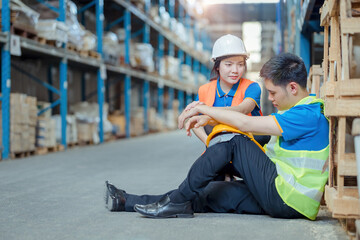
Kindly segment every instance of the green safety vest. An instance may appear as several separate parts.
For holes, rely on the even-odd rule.
[[[326,148],[317,151],[295,150],[287,150],[280,147],[279,137],[272,137],[269,143],[264,147],[268,157],[275,163],[278,175],[275,180],[276,189],[283,200],[286,204],[305,216],[312,220],[315,220],[319,210],[321,200],[328,177],[328,168],[322,173],[324,166],[329,155],[329,144]],[[316,99],[312,95],[301,100],[296,105],[304,105],[317,103],[321,103],[322,113],[324,112],[324,101],[321,99]]]

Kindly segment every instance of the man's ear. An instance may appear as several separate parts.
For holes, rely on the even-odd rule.
[[[291,93],[291,94],[296,95],[299,89],[299,85],[295,82],[290,82],[288,86]]]

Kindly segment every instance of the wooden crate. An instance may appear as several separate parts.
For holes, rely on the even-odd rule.
[[[353,77],[350,70],[355,59],[352,53],[353,49],[353,43],[357,33],[360,33],[360,19],[357,10],[360,6],[360,0],[326,0],[321,10],[321,25],[324,26],[324,60],[322,64],[323,72],[323,81],[320,91],[320,95],[325,101],[325,115],[330,119],[330,131],[329,178],[328,184],[325,188],[325,198],[328,209],[332,212],[332,216],[339,219],[346,230],[354,235],[355,223],[355,219],[360,218],[360,208],[359,193],[357,183],[357,168],[354,150],[350,151],[348,141],[352,139],[351,132],[352,123],[355,117],[360,117],[360,78]]]
[[[320,98],[320,86],[321,80],[323,76],[323,70],[320,65],[315,65],[311,66],[309,73],[307,84],[308,91],[313,94],[316,94],[316,97]]]

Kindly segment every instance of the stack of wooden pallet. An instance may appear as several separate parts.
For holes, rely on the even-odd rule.
[[[333,217],[341,219],[349,232],[355,232],[355,219],[360,218],[360,211],[359,196],[356,177],[357,177],[356,160],[354,150],[353,139],[351,135],[351,128],[353,120],[357,117],[360,117],[360,77],[358,73],[360,69],[360,62],[357,61],[354,52],[357,48],[356,44],[360,35],[360,17],[358,17],[360,2],[359,0],[326,0],[321,10],[321,25],[324,26],[324,43],[323,82],[320,91],[320,95],[325,101],[325,113],[330,121],[330,145],[329,168],[329,182],[325,189],[325,198],[327,206],[332,213]]]

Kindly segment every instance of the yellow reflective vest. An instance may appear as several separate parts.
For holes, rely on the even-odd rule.
[[[279,137],[272,137],[269,143],[264,147],[268,157],[275,163],[278,175],[275,181],[276,188],[279,194],[285,203],[310,219],[315,220],[319,210],[321,200],[328,177],[328,169],[322,172],[329,155],[329,145],[324,149],[317,151],[295,150],[288,150],[280,147]],[[294,106],[299,105],[319,103],[322,105],[322,110],[324,107],[324,101],[311,96],[303,99]]]

